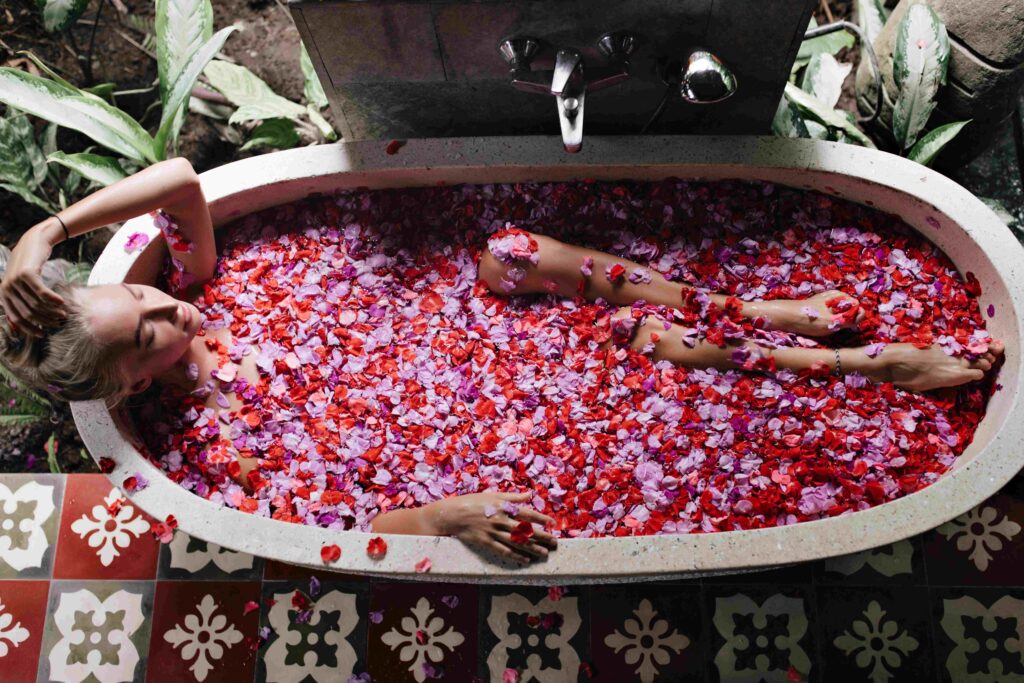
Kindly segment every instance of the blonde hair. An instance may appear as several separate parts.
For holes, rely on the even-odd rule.
[[[75,294],[85,286],[60,281],[52,282],[52,275],[63,277],[65,269],[59,264],[48,273],[44,267],[43,281],[64,299],[67,317],[57,327],[45,330],[43,337],[38,338],[14,332],[4,310],[0,306],[0,359],[16,378],[32,390],[62,400],[71,401],[103,399],[111,409],[127,395],[126,377],[111,348],[98,340],[89,329],[84,311]],[[10,253],[4,246],[0,251],[0,271],[4,270]]]

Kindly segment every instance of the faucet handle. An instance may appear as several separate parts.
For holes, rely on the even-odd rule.
[[[524,37],[503,40],[497,48],[505,61],[513,72],[529,71],[531,61],[540,49],[540,42],[534,38]]]
[[[583,80],[583,64],[580,52],[571,48],[561,48],[556,54],[555,66],[550,87],[550,94],[558,96],[582,92]]]
[[[597,45],[599,52],[609,60],[612,64],[626,64],[628,67],[628,59],[636,47],[637,41],[635,35],[625,32],[610,32],[601,36],[598,40]]]
[[[608,60],[608,65],[590,71],[591,77],[587,84],[587,89],[593,92],[618,84],[628,79],[630,74],[629,57],[636,48],[637,41],[635,35],[625,32],[613,32],[602,35],[597,44],[598,49]]]
[[[690,103],[703,104],[718,102],[730,97],[737,88],[736,76],[714,54],[702,49],[696,49],[690,55],[686,64],[682,69],[679,90],[681,98]]]

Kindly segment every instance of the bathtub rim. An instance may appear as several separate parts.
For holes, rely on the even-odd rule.
[[[950,520],[996,493],[1024,464],[1024,449],[1014,449],[1024,436],[1024,415],[1016,391],[989,443],[927,488],[870,510],[786,527],[701,534],[563,540],[548,561],[520,569],[482,558],[453,538],[378,534],[388,540],[389,552],[381,562],[368,559],[365,543],[375,535],[352,531],[340,533],[258,517],[216,505],[191,494],[167,478],[123,438],[101,401],[71,403],[73,416],[90,453],[115,460],[115,469],[108,475],[113,485],[138,472],[150,480],[149,488],[124,495],[159,520],[174,513],[183,532],[234,550],[288,563],[326,569],[318,554],[322,544],[337,543],[343,555],[329,570],[400,578],[488,583],[580,584],[631,581],[745,571],[852,553],[904,539]],[[596,177],[629,169],[693,179],[706,178],[699,171],[727,174],[730,169],[807,172],[812,190],[859,201],[827,189],[827,174],[885,187],[931,207],[940,223],[968,234],[991,263],[1009,295],[1016,337],[1024,341],[1024,295],[1010,267],[1024,265],[1024,250],[993,211],[959,184],[932,170],[895,155],[839,143],[758,136],[653,136],[629,138],[591,138],[581,155],[564,155],[553,137],[412,139],[394,155],[386,154],[384,143],[372,141],[308,147],[249,158],[202,173],[200,179],[217,227],[249,212],[306,196],[299,192],[310,179],[385,175],[395,183],[381,186],[409,186],[408,179],[482,172],[488,176],[469,181],[482,183],[530,171],[542,181],[564,173]],[[120,282],[139,255],[124,252],[127,235],[140,230],[157,239],[160,233],[147,215],[128,221],[110,241],[93,270],[89,284]],[[1018,388],[1023,368],[1018,350],[1009,349],[1000,377],[1004,384]],[[431,557],[434,566],[429,574],[416,574],[412,566],[423,557]],[[276,192],[293,194],[289,199],[262,203]],[[903,219],[928,238],[929,227]],[[697,170],[671,173],[668,168]]]

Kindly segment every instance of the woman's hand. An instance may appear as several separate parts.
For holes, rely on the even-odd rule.
[[[549,551],[556,549],[556,540],[549,532],[535,528],[533,524],[545,525],[554,524],[554,520],[529,507],[527,502],[533,497],[532,493],[513,493],[486,492],[451,497],[436,502],[427,507],[437,534],[455,536],[467,544],[491,551],[504,558],[522,565],[528,564],[533,560],[546,557]],[[516,528],[524,521],[530,524],[530,530],[524,534],[524,530]],[[520,537],[526,534],[525,542],[519,543],[512,540],[514,535]]]
[[[54,325],[66,316],[64,300],[44,284],[40,274],[43,266],[50,257],[52,250],[51,242],[41,228],[46,223],[41,223],[26,232],[17,243],[8,262],[0,287],[0,299],[9,320],[17,329],[34,336],[42,336],[46,328]]]

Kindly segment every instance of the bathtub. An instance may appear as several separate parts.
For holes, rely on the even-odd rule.
[[[521,569],[478,554],[454,538],[387,535],[388,553],[376,562],[365,553],[370,533],[333,531],[253,516],[207,502],[171,482],[135,448],[134,425],[118,424],[102,402],[76,402],[71,407],[79,431],[93,457],[109,457],[117,464],[109,476],[115,485],[139,471],[152,483],[128,497],[159,521],[173,513],[182,531],[220,546],[288,563],[324,568],[319,551],[324,544],[338,544],[343,553],[331,570],[397,578],[507,584],[573,584],[623,582],[748,571],[861,551],[921,533],[965,512],[995,493],[1024,466],[1024,412],[1017,397],[1021,376],[1024,249],[994,213],[963,187],[932,170],[891,154],[843,144],[814,140],[727,136],[649,137],[591,138],[581,154],[565,155],[558,139],[541,137],[411,140],[390,156],[383,142],[343,143],[290,150],[238,161],[200,175],[216,227],[246,214],[321,192],[350,187],[382,188],[467,183],[570,180],[579,178],[653,180],[665,178],[766,180],[800,189],[811,189],[862,203],[899,216],[946,252],[961,272],[972,271],[983,286],[982,309],[993,303],[997,313],[988,323],[992,336],[1006,340],[1006,361],[998,378],[1003,388],[991,397],[986,417],[954,468],[923,490],[866,511],[786,527],[702,534],[562,540],[547,560]],[[91,274],[90,284],[152,281],[163,254],[159,232],[147,215],[128,221],[108,244]],[[139,230],[155,238],[143,252],[128,255],[124,248],[128,235]],[[416,574],[413,566],[424,557],[432,560],[430,573]]]

